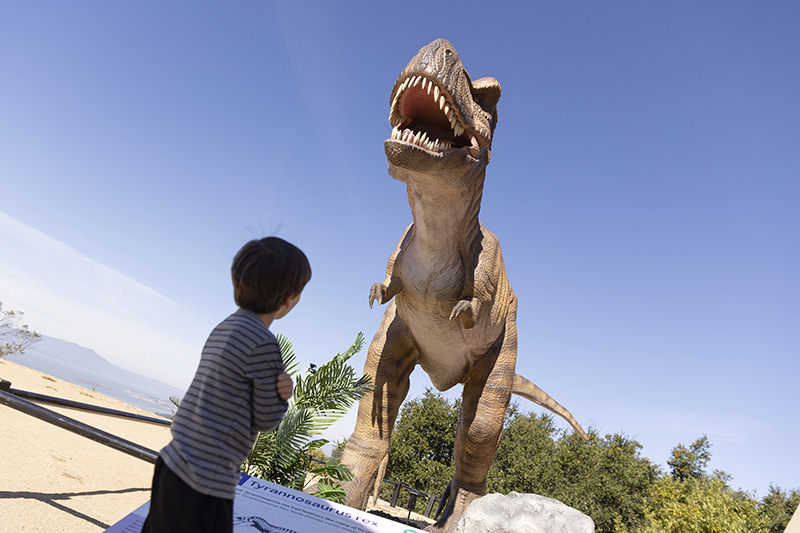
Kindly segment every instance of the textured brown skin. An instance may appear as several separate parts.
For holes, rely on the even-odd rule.
[[[343,459],[355,476],[346,486],[349,505],[364,509],[373,484],[377,490],[385,469],[391,433],[401,405],[409,389],[409,377],[416,365],[422,366],[436,388],[442,391],[463,383],[462,408],[454,444],[455,471],[444,512],[432,531],[451,531],[468,504],[485,493],[487,472],[494,460],[512,391],[561,415],[586,438],[585,434],[571,414],[540,389],[515,372],[517,352],[516,299],[508,281],[498,240],[478,219],[492,136],[497,118],[496,108],[501,86],[491,77],[471,82],[453,46],[442,38],[421,49],[399,77],[392,92],[392,100],[407,76],[421,74],[436,81],[457,109],[463,126],[477,141],[479,151],[474,158],[464,148],[435,153],[401,140],[389,139],[384,143],[391,177],[406,183],[413,220],[388,262],[386,280],[371,287],[369,302],[390,303],[368,351],[364,372],[373,378],[374,392],[361,400],[355,429],[344,450]],[[412,130],[420,123],[411,117],[403,123]],[[400,107],[411,114],[409,103]]]

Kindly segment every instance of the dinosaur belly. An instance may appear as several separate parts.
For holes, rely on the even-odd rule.
[[[440,391],[444,391],[463,381],[477,353],[481,351],[481,347],[473,345],[466,336],[458,320],[449,320],[449,314],[452,306],[423,307],[406,298],[398,297],[397,302],[398,313],[411,332],[418,350],[418,363],[429,376],[434,386]]]

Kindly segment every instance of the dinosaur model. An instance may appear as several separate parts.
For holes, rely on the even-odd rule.
[[[399,409],[408,391],[410,373],[419,364],[440,392],[463,383],[462,405],[454,448],[455,474],[447,489],[442,516],[431,531],[450,531],[471,501],[485,494],[487,473],[495,457],[512,392],[532,401],[563,417],[583,438],[587,436],[571,414],[537,386],[515,372],[517,352],[516,299],[508,281],[497,237],[483,226],[478,218],[501,90],[498,80],[487,77],[472,81],[451,44],[441,38],[422,48],[401,73],[392,90],[389,121],[393,127],[391,138],[385,141],[388,171],[393,178],[406,183],[413,220],[389,259],[385,280],[370,287],[369,303],[389,304],[368,351],[364,372],[373,378],[374,392],[360,400],[355,430],[347,442],[342,459],[355,476],[347,483],[348,505],[364,509],[372,486],[383,478],[388,457],[389,440]]]

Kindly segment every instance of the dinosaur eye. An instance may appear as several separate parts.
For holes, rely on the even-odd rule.
[[[452,51],[449,49],[445,49],[445,54],[449,56],[450,55],[452,54]]]

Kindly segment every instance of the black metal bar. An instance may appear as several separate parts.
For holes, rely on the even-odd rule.
[[[13,395],[0,389],[0,404],[7,406],[40,419],[44,421],[75,433],[135,457],[154,464],[158,458],[158,453],[149,449],[65,416]]]
[[[410,488],[409,493],[409,498],[407,508],[409,512],[408,515],[407,520],[410,520],[411,512],[415,512],[416,508],[417,496],[422,493]]]
[[[167,426],[171,426],[171,421],[127,412],[93,405],[55,397],[17,389],[11,388],[7,391],[21,398],[36,402],[45,403],[73,409],[88,411],[110,416],[125,418],[150,423]]]
[[[395,507],[396,505],[400,490],[401,486],[401,483],[397,482],[395,482],[396,484],[395,488],[394,488],[390,504],[391,507]]]
[[[426,493],[424,494],[428,496],[428,501],[425,512],[424,511],[424,516],[429,517],[433,509],[434,502],[438,500],[435,496]]]

